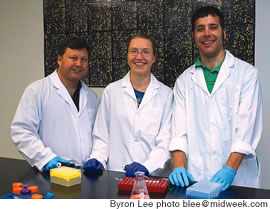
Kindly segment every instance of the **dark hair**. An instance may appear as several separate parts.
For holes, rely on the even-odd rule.
[[[154,40],[155,39],[152,39],[149,35],[145,34],[138,34],[131,36],[131,38],[129,40],[128,48],[127,49],[129,48],[130,44],[131,41],[136,38],[140,38],[149,40],[151,42],[154,56],[156,56],[157,46]]]
[[[198,8],[194,13],[192,17],[192,30],[194,33],[195,27],[195,23],[199,18],[206,17],[209,15],[214,16],[218,16],[220,21],[220,26],[221,24],[222,29],[224,29],[224,16],[220,10],[216,7],[212,6],[205,6]]]
[[[63,56],[67,48],[76,49],[86,49],[88,52],[88,56],[89,54],[89,47],[86,41],[82,38],[68,38],[60,42],[60,44],[59,44],[57,52],[59,56]]]

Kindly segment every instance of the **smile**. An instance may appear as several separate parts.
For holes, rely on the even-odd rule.
[[[142,62],[138,63],[133,63],[136,65],[142,66],[146,64],[144,63],[140,63]]]
[[[206,41],[201,43],[205,44],[209,44],[215,42],[213,41]]]
[[[84,70],[80,69],[72,69],[73,71],[82,72]]]

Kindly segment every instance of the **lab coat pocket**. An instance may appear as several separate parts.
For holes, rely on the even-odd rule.
[[[240,90],[240,86],[239,85],[233,86],[232,84],[228,84],[224,86],[217,92],[216,99],[217,105],[219,108],[221,116],[225,117],[226,119],[231,120],[234,113],[238,111],[236,108],[238,107]]]
[[[193,156],[191,157],[192,156],[188,157],[187,162],[187,168],[188,172],[190,172],[194,179],[197,181],[201,180],[203,176],[202,173],[203,175],[203,165],[202,158],[199,156]]]
[[[159,109],[148,110],[142,113],[140,118],[140,122],[141,130],[143,135],[153,136],[157,136],[159,132],[161,120],[162,118],[162,110],[161,108]]]

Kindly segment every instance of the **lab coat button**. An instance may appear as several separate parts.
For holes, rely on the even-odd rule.
[[[135,138],[135,142],[139,142],[139,139],[137,138]]]

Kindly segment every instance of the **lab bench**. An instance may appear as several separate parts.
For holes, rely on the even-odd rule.
[[[0,196],[2,196],[12,192],[12,183],[17,182],[23,182],[24,184],[35,185],[39,187],[39,193],[44,195],[48,192],[53,193],[56,199],[123,199],[130,198],[130,192],[124,191],[118,191],[117,184],[125,177],[124,172],[109,171],[105,170],[101,173],[90,173],[82,172],[81,184],[68,187],[50,183],[49,173],[41,172],[34,168],[31,168],[27,162],[23,160],[4,158],[0,158],[0,165],[1,169],[0,176]],[[270,190],[250,188],[244,187],[232,186],[218,197],[221,199],[270,199]],[[173,186],[169,184],[169,186],[165,193],[150,193],[150,198],[171,199],[186,198],[186,188],[181,188]]]

